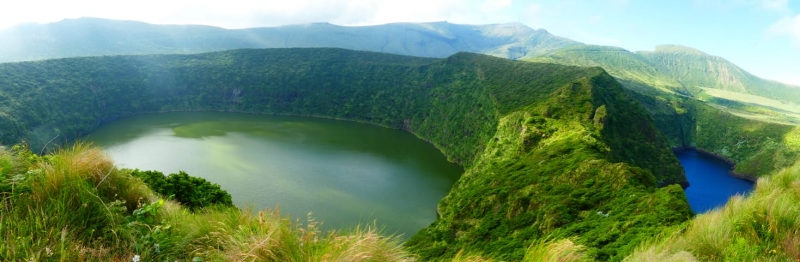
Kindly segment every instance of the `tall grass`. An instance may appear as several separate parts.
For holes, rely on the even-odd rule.
[[[800,201],[800,161],[798,163],[773,175],[759,179],[755,190],[748,196],[735,196],[723,207],[699,216],[689,223],[685,230],[663,235],[660,239],[641,247],[625,260],[630,261],[794,261],[800,260]]]
[[[165,218],[166,223],[172,223],[173,244],[176,254],[189,254],[193,257],[199,257],[222,261],[415,261],[414,256],[401,248],[400,238],[382,236],[374,226],[362,226],[349,231],[337,231],[323,232],[319,230],[317,222],[310,218],[303,224],[280,215],[278,211],[265,210],[256,213],[248,210],[242,211],[232,208],[207,209],[198,213],[187,212],[184,208],[174,205],[165,209],[166,213]]]
[[[40,261],[130,261],[137,254],[143,261],[188,260],[198,258],[204,261],[414,261],[415,257],[401,248],[400,238],[383,236],[374,226],[362,226],[350,231],[321,232],[316,221],[310,218],[304,223],[298,223],[269,210],[258,212],[227,207],[211,207],[192,212],[175,202],[161,200],[143,183],[124,170],[117,169],[103,152],[89,145],[79,143],[44,157],[37,157],[24,149],[12,152],[0,151],[0,185],[10,185],[1,189],[0,222],[0,261],[31,260]]]
[[[575,244],[571,239],[562,239],[560,240],[543,240],[535,241],[532,245],[528,247],[522,260],[524,262],[587,262],[594,260],[586,254],[584,246]],[[450,261],[455,262],[491,262],[494,260],[483,258],[482,256],[470,253],[462,250]]]
[[[18,259],[49,260],[55,257],[68,261],[83,260],[89,257],[112,260],[119,255],[125,256],[127,245],[132,239],[133,234],[123,226],[125,214],[136,208],[137,201],[146,201],[154,197],[144,184],[116,170],[110,160],[99,150],[84,144],[77,144],[70,148],[61,150],[44,158],[38,158],[23,149],[11,153],[5,152],[0,157],[6,161],[15,161],[17,166],[28,166],[27,170],[2,170],[4,177],[14,177],[14,186],[10,192],[5,192],[5,203],[0,214],[0,236],[5,244],[0,247],[0,260],[14,260]]]

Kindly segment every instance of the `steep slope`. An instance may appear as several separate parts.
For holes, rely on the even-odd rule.
[[[755,95],[790,103],[797,104],[800,97],[800,87],[793,86],[763,79],[749,73],[723,58],[706,54],[698,50],[686,47],[673,45],[657,46],[654,52],[636,52],[642,57],[649,61],[660,71],[679,80],[688,87],[720,89],[739,93]]]
[[[577,236],[593,255],[602,259],[620,259],[642,240],[669,226],[686,221],[692,214],[679,185],[657,186],[686,181],[665,137],[654,127],[652,118],[602,69],[511,61],[488,56],[462,53],[443,59],[429,59],[335,49],[270,49],[266,50],[239,50],[206,54],[75,58],[0,65],[0,127],[0,138],[5,145],[24,139],[39,148],[53,141],[78,137],[106,121],[134,114],[181,110],[203,110],[332,117],[404,129],[437,146],[450,159],[465,166],[466,172],[440,206],[441,219],[415,236],[409,245],[426,259],[450,258],[463,247],[490,257],[518,260],[530,242],[547,237]]]
[[[644,93],[651,94],[656,91],[688,95],[692,93],[697,93],[689,90],[679,81],[676,78],[666,75],[653,66],[649,61],[638,55],[621,48],[606,46],[583,45],[563,48],[547,54],[535,57],[525,58],[525,61],[554,63],[568,65],[602,67],[610,74],[616,78],[626,87],[632,90]]]
[[[753,192],[746,196],[738,196],[731,198],[725,206],[697,217],[690,223],[676,228],[672,233],[666,233],[637,249],[638,250],[625,261],[796,261],[800,259],[800,210],[796,205],[800,201],[800,161],[790,167],[759,180]]]
[[[800,144],[788,143],[800,128],[784,124],[797,121],[787,115],[792,107],[783,107],[779,105],[759,102],[767,99],[757,95],[750,95],[750,101],[757,97],[761,100],[744,102],[713,96],[717,93],[730,94],[741,94],[736,92],[754,92],[763,95],[767,94],[761,83],[775,84],[750,75],[721,58],[710,56],[696,50],[683,47],[659,47],[657,52],[648,53],[644,52],[633,53],[615,47],[575,46],[561,49],[545,55],[524,60],[580,66],[601,66],[633,93],[629,92],[654,118],[656,126],[665,134],[673,148],[695,147],[724,158],[735,164],[734,174],[754,180],[758,177],[764,176],[787,166],[800,155]],[[704,65],[726,66],[738,70],[739,76],[729,75],[730,79],[751,79],[747,81],[739,81],[741,90],[728,91],[706,87],[718,85],[714,88],[726,88],[714,75],[719,69],[712,70],[699,68],[696,62],[703,59],[708,60]],[[774,89],[786,96],[782,101],[794,101],[791,91],[800,89],[779,84],[780,88]],[[671,68],[666,68],[653,58],[656,53],[669,53]],[[679,75],[674,72],[681,72],[690,76]],[[760,121],[767,118],[773,122]]]
[[[656,125],[667,137],[672,147],[679,149],[693,147],[724,158],[734,165],[733,175],[743,177],[754,181],[759,177],[765,176],[787,167],[800,157],[800,127],[796,126],[773,123],[743,118],[717,108],[718,106],[711,103],[685,97],[664,94],[652,96],[635,93],[631,93],[647,110],[653,117]]]
[[[515,111],[502,117],[494,137],[483,152],[439,205],[440,218],[429,228],[420,232],[409,241],[408,245],[425,259],[454,255],[462,249],[503,260],[516,260],[521,258],[531,239],[555,239],[567,237],[577,237],[581,243],[589,247],[589,254],[600,260],[619,260],[645,238],[659,233],[663,226],[679,223],[693,214],[686,211],[685,197],[681,188],[675,185],[655,190],[656,181],[648,174],[654,169],[641,169],[625,161],[617,161],[614,156],[625,150],[633,154],[661,151],[652,147],[652,141],[659,141],[660,134],[650,123],[649,117],[638,104],[626,96],[621,86],[607,74],[604,73],[584,78],[552,91],[548,98]],[[656,169],[680,169],[677,165],[656,167]]]
[[[317,222],[288,219],[276,210],[265,210],[254,212],[230,206],[230,196],[217,185],[200,178],[190,177],[186,173],[172,174],[167,179],[160,172],[140,172],[121,168],[113,164],[107,155],[98,148],[78,143],[44,156],[36,155],[23,146],[15,146],[8,150],[0,147],[0,193],[2,200],[0,213],[0,261],[174,261],[291,261],[404,262],[415,261],[413,254],[403,249],[401,240],[396,237],[385,237],[374,227],[363,226],[349,232],[323,232]],[[215,202],[222,205],[201,207]],[[168,201],[163,193],[171,193]]]
[[[428,57],[445,57],[462,51],[490,54],[503,57],[514,58],[538,54],[566,46],[579,44],[574,41],[552,35],[543,30],[534,30],[519,23],[486,25],[460,25],[443,22],[429,23],[399,23],[374,26],[352,27],[338,26],[326,23],[232,30],[207,26],[156,25],[139,22],[110,20],[91,18],[65,20],[49,24],[27,24],[0,31],[0,62],[35,60],[68,57],[110,55],[155,54],[183,54],[246,48],[331,47]]]

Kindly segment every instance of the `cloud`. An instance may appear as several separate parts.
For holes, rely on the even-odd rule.
[[[790,77],[786,77],[784,81],[785,81],[785,83],[797,86],[800,86],[800,77],[794,76],[788,76]]]
[[[788,16],[781,19],[769,27],[768,32],[769,35],[778,36],[787,36],[791,37],[796,44],[800,45],[800,14],[795,16]]]
[[[512,2],[511,0],[485,0],[481,5],[480,9],[483,11],[487,11],[492,12],[500,10],[507,8],[511,6]]]
[[[742,7],[755,7],[770,11],[782,13],[789,13],[792,11],[789,7],[789,0],[695,0],[694,3],[704,7],[717,9],[722,10],[728,10],[737,8]]]
[[[296,0],[274,1],[252,0],[228,0],[224,1],[210,0],[122,0],[118,1],[96,0],[27,0],[4,5],[0,10],[0,28],[24,22],[50,23],[67,18],[92,17],[140,21],[162,24],[200,24],[213,25],[228,28],[238,28],[321,22],[329,22],[342,25],[367,25],[397,22],[412,22],[447,21],[459,23],[498,23],[516,21],[520,11],[516,11],[514,0],[413,0],[395,1],[373,0]]]
[[[788,0],[756,0],[760,6],[768,10],[781,11],[781,12],[790,10],[788,4]]]

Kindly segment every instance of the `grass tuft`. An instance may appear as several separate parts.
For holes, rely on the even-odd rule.
[[[638,248],[626,261],[796,261],[800,259],[800,208],[797,204],[800,200],[800,161],[795,165],[770,176],[760,178],[754,191],[748,196],[735,196],[723,207],[699,216],[687,224],[684,231],[673,235],[665,235]]]
[[[0,206],[0,248],[0,261],[32,260],[87,261],[130,261],[136,254],[144,261],[165,261],[201,259],[205,261],[415,261],[415,257],[401,248],[400,238],[394,236],[383,236],[375,226],[362,226],[347,232],[321,232],[316,221],[310,217],[303,223],[282,217],[278,211],[265,210],[258,212],[223,206],[213,206],[191,211],[177,202],[160,200],[141,180],[130,175],[130,170],[118,170],[102,151],[87,144],[78,143],[73,146],[40,158],[24,148],[14,151],[0,151],[0,179],[2,202]]]

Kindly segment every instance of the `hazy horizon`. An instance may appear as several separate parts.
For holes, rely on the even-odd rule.
[[[48,0],[33,0],[9,4],[0,11],[0,30],[24,23],[49,23],[67,19],[86,17],[138,21],[154,24],[183,24],[206,25],[232,29],[318,23],[328,23],[345,26],[358,26],[405,22],[415,23],[445,21],[458,24],[496,24],[518,22],[535,29],[544,29],[553,34],[587,44],[617,46],[632,51],[650,51],[659,45],[679,45],[691,47],[713,55],[725,58],[757,76],[800,86],[800,42],[800,1],[780,0],[680,0],[666,3],[634,0],[568,1],[547,0],[537,1],[503,0],[413,0],[400,2],[371,0],[331,0],[327,1],[301,0],[278,2],[268,2],[252,0],[208,1],[195,1],[181,0],[165,2],[151,0],[110,2],[90,0],[64,2]]]

